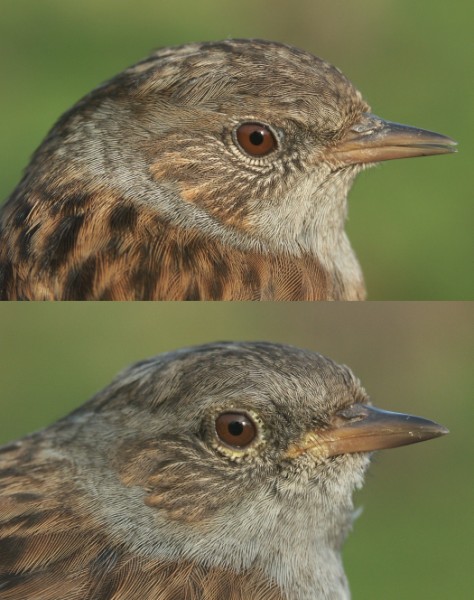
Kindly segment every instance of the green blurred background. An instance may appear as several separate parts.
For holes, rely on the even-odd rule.
[[[0,7],[0,122],[2,134],[0,154],[0,201],[12,191],[30,155],[59,115],[90,89],[159,46],[228,37],[262,37],[292,43],[321,56],[340,67],[363,92],[375,112],[388,119],[434,130],[450,135],[460,142],[460,154],[388,163],[361,175],[351,196],[348,231],[365,271],[370,299],[473,299],[474,211],[472,187],[469,177],[474,159],[471,142],[473,134],[473,66],[472,39],[474,8],[471,0],[448,2],[428,0],[298,0],[213,0],[160,2],[156,0],[40,0],[2,0]]]
[[[356,495],[356,504],[365,508],[345,548],[345,562],[355,600],[471,599],[474,526],[472,511],[474,504],[472,427],[474,376],[472,361],[474,353],[474,303],[372,303],[118,303],[6,304],[0,305],[0,444],[46,425],[83,403],[125,366],[144,357],[183,346],[224,339],[242,340],[262,339],[289,343],[318,351],[350,366],[363,382],[375,404],[388,409],[410,412],[437,420],[452,431],[447,437],[417,445],[377,453],[363,491]]]

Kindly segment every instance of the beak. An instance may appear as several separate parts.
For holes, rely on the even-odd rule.
[[[394,159],[441,154],[456,152],[456,142],[449,137],[429,131],[384,120],[377,116],[369,113],[364,113],[362,119],[353,125],[347,134],[332,151],[333,157],[345,165],[370,163]]]
[[[446,428],[432,421],[419,417],[407,414],[385,411],[372,406],[357,403],[336,413],[329,428],[307,432],[300,442],[291,446],[286,453],[288,458],[294,458],[308,451],[322,457],[329,457],[348,453],[367,452],[401,446],[419,442],[444,435],[450,432]]]

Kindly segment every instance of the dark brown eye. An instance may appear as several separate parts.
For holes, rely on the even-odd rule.
[[[277,143],[273,134],[267,126],[259,123],[243,123],[236,130],[236,138],[241,148],[249,155],[257,157],[263,156],[270,153],[277,147]]]
[[[254,422],[248,415],[241,413],[223,413],[216,418],[215,423],[216,432],[220,440],[229,446],[237,448],[243,448],[252,443],[257,436],[257,428]]]

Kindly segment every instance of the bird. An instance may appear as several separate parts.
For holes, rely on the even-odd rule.
[[[229,39],[160,49],[88,94],[61,117],[34,154],[24,176],[3,207],[0,219],[0,298],[8,300],[360,300],[367,297],[362,272],[345,230],[348,192],[356,175],[368,165],[391,159],[455,152],[455,141],[443,135],[387,121],[375,116],[361,94],[337,68],[309,53],[278,42],[254,39]]]
[[[115,378],[111,384],[75,411],[45,429],[0,448],[0,600],[182,600],[346,600],[351,597],[339,552],[354,519],[352,492],[361,485],[373,451],[422,441],[448,433],[446,428],[423,418],[377,409],[352,371],[313,351],[267,342],[215,342],[161,354],[134,364]]]

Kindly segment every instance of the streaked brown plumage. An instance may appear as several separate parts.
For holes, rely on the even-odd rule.
[[[388,159],[453,151],[452,140],[436,134],[392,124],[373,116],[361,95],[336,68],[309,54],[278,43],[255,40],[231,40],[162,49],[89,94],[61,118],[33,157],[24,177],[4,207],[0,220],[0,298],[7,299],[305,300],[364,299],[365,290],[361,271],[344,230],[347,194],[354,178],[365,164]],[[257,128],[242,141],[241,128],[250,123]],[[269,152],[261,154],[268,141]]]
[[[429,439],[447,431],[429,420],[376,410],[352,372],[315,353],[269,343],[219,343],[173,352],[134,365],[83,407],[43,431],[0,448],[0,600],[286,600],[341,600],[350,598],[339,550],[352,524],[352,489],[361,485],[371,451]]]

